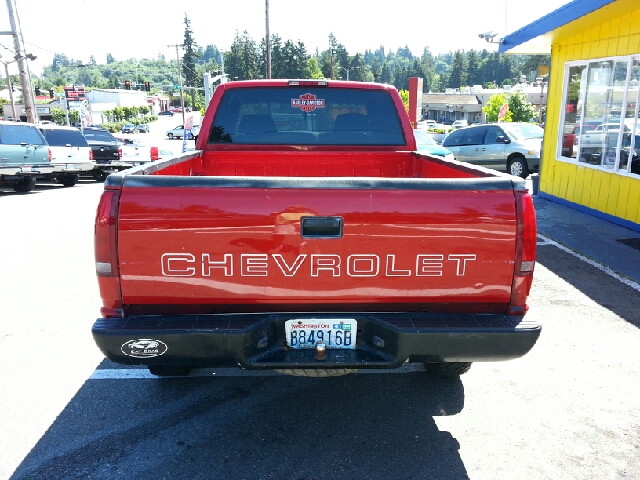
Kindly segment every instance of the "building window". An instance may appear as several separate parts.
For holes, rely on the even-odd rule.
[[[640,56],[597,59],[587,62],[571,62],[566,65],[565,70],[562,124],[562,134],[558,147],[558,155],[565,160],[608,171],[640,176],[640,123],[639,118]]]

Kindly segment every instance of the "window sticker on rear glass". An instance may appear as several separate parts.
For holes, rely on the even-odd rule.
[[[309,112],[313,111],[317,108],[325,108],[325,99],[317,99],[317,96],[310,93],[306,93],[298,97],[300,98],[295,98],[291,99],[291,108],[298,108],[305,112]]]

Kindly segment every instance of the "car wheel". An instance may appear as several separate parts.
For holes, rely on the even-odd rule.
[[[424,362],[425,369],[428,374],[447,378],[456,377],[468,372],[470,370],[472,363],[470,362],[437,362],[439,363]]]
[[[168,133],[167,135],[170,140],[174,138],[172,137],[174,137],[172,133]]]
[[[15,192],[21,193],[25,193],[30,191],[34,189],[36,184],[36,178],[31,176],[25,177],[19,180],[13,181],[11,186]]]
[[[93,169],[91,173],[92,176],[96,181],[101,182],[105,181],[108,175],[109,174],[99,169]]]
[[[518,176],[522,178],[526,178],[529,174],[528,168],[526,160],[522,157],[516,157],[509,161],[507,170],[511,175]]]
[[[60,177],[60,183],[65,187],[71,187],[75,185],[79,180],[79,174],[67,174]]]

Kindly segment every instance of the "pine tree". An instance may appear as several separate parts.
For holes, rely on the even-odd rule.
[[[195,60],[197,57],[197,45],[193,37],[193,32],[191,28],[190,22],[185,13],[184,22],[185,26],[183,46],[184,54],[182,58],[182,73],[185,85],[193,87],[197,87],[201,85],[201,81],[195,67]]]
[[[466,57],[462,51],[458,50],[454,53],[453,63],[450,76],[448,82],[448,88],[459,88],[467,85],[468,79],[468,67]]]

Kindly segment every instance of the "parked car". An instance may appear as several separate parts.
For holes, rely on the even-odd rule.
[[[454,130],[461,128],[466,127],[469,125],[467,120],[458,120],[454,121],[451,127]]]
[[[430,119],[426,119],[419,123],[419,128],[425,129],[429,130],[435,128],[437,124],[435,120]]]
[[[67,187],[71,187],[79,181],[79,175],[93,171],[96,164],[93,158],[93,153],[86,139],[77,128],[62,126],[58,126],[54,124],[45,124],[38,127],[49,145],[49,149],[51,153],[51,163],[54,168],[52,173],[44,177],[53,180]]]
[[[149,133],[149,126],[146,124],[138,124],[136,128],[137,132],[142,133]]]
[[[463,161],[502,171],[506,170],[509,174],[526,178],[530,173],[539,171],[541,146],[544,130],[535,124],[523,123],[502,123],[498,124],[477,124],[452,131],[443,142],[443,146],[452,152],[456,160]]]
[[[453,160],[454,156],[451,151],[439,145],[432,137],[432,136],[424,131],[418,130],[414,130],[414,134],[416,141],[418,152],[427,154],[429,155]]]
[[[50,161],[50,152],[49,147],[44,137],[36,125],[28,123],[4,121],[0,121],[0,184],[8,184],[15,192],[24,193],[33,190],[36,184],[36,179],[52,173],[54,168]]]
[[[174,112],[170,110],[165,110],[167,111],[162,111],[158,113],[158,116],[173,116],[174,114]]]
[[[183,138],[185,134],[185,130],[183,125],[179,125],[171,129],[166,131],[166,135],[169,139],[178,138]],[[191,132],[191,138],[195,138],[199,135],[200,125],[193,125]]]
[[[133,124],[125,124],[122,128],[122,133],[136,133],[136,126]]]

